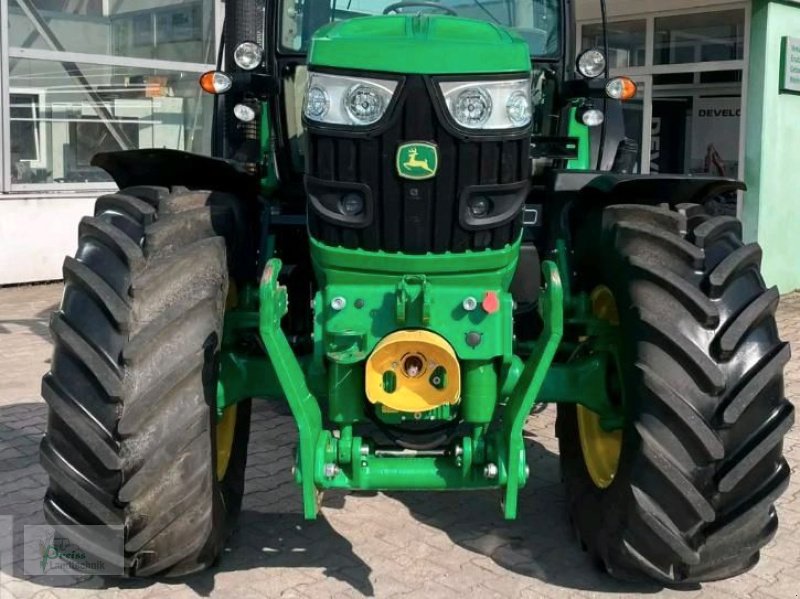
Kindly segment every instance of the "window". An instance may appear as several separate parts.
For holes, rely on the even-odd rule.
[[[41,90],[39,94],[13,93],[12,126],[15,132],[12,138],[12,173],[17,172],[12,183],[80,183],[110,180],[103,171],[90,166],[91,157],[97,152],[142,148],[170,148],[205,153],[209,152],[208,135],[212,99],[209,95],[197,93],[197,74],[140,68],[71,64],[26,59],[19,61],[10,79],[11,89],[34,88]]]
[[[160,44],[181,42],[198,41],[202,40],[200,5],[195,5],[161,12],[156,14],[157,31],[156,42]]]
[[[15,89],[10,95],[10,108],[9,112],[10,128],[10,147],[12,166],[12,180],[19,181],[27,180],[32,182],[35,178],[37,170],[42,166],[42,161],[45,150],[45,140],[39,117],[41,107],[44,103],[44,93],[39,90]]]
[[[10,152],[2,157],[6,179],[0,183],[13,190],[74,188],[111,184],[108,175],[90,164],[93,155],[99,152],[143,148],[169,148],[209,154],[213,98],[201,92],[197,80],[201,73],[213,67],[215,52],[215,0],[60,0],[0,0],[8,3],[9,21],[0,25],[6,29],[9,75],[3,107],[9,123]]]
[[[734,177],[741,176],[743,152],[739,139],[742,104],[741,93],[746,52],[745,41],[748,24],[748,10],[742,0],[725,6],[670,11],[667,3],[656,12],[642,14],[639,18],[611,16],[608,25],[609,62],[611,75],[629,75],[637,81],[640,93],[636,100],[623,106],[627,135],[641,141],[641,173],[711,173]],[[590,10],[588,2],[576,2],[576,8],[585,20],[582,24],[576,50],[603,46],[599,10]],[[609,4],[612,11],[619,8]]]
[[[491,22],[514,29],[525,38],[534,56],[545,57],[556,56],[560,50],[561,0],[441,0],[440,5],[456,12],[458,16]],[[304,10],[296,11],[295,0],[282,0],[280,10],[282,16],[281,29],[281,45],[284,50],[306,53],[312,33],[329,22],[370,15],[380,15],[395,0],[332,0],[328,3],[306,3]],[[420,6],[410,6],[405,9],[398,7],[399,12],[416,13],[420,11]]]
[[[744,53],[744,38],[745,16],[744,9],[736,10],[697,13],[655,18],[655,31],[654,64],[677,64],[737,60],[742,60]]]
[[[609,23],[607,28],[608,34],[609,58],[609,67],[614,68],[624,68],[644,66],[646,62],[646,20],[635,20]],[[602,24],[597,23],[582,26],[582,49],[603,48]]]

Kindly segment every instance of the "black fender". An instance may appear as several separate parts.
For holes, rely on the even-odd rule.
[[[599,171],[554,171],[549,174],[544,189],[544,195],[541,199],[542,229],[537,238],[537,245],[543,256],[556,249],[557,241],[562,239],[570,249],[575,243],[574,235],[587,219],[596,218],[600,208],[614,204],[637,204],[652,205],[667,204],[673,207],[683,203],[702,204],[720,195],[747,189],[745,184],[734,179],[706,176],[671,175],[667,174],[649,175],[624,174]]]
[[[134,150],[99,153],[92,158],[91,164],[105,170],[120,188],[124,188],[139,185],[150,185],[168,187],[181,186],[191,189],[211,190],[236,194],[241,197],[254,197],[259,194],[260,182],[257,174],[249,172],[240,163],[172,149],[141,149]]]
[[[672,205],[683,203],[703,203],[709,199],[722,194],[747,189],[743,182],[734,179],[717,177],[662,174],[651,175],[624,174],[596,171],[553,171],[548,182],[547,190],[554,200],[558,198],[562,203],[580,198],[589,201],[613,203],[653,204],[668,203]]]

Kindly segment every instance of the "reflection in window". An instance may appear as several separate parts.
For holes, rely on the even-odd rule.
[[[189,50],[199,48],[203,41],[203,28],[202,7],[199,3],[154,11],[142,11],[113,17],[113,40],[115,55],[178,60]],[[208,61],[209,56],[203,60]]]
[[[106,174],[90,165],[91,157],[98,152],[142,148],[172,148],[208,154],[208,136],[203,132],[210,130],[211,97],[200,93],[196,74],[140,68],[103,66],[20,59],[10,74],[11,95],[13,107],[11,112],[12,138],[11,167],[14,183],[71,183],[109,180]]]
[[[10,94],[10,132],[12,168],[12,181],[17,182],[35,182],[37,170],[40,166],[44,149],[44,142],[40,125],[39,113],[44,97],[34,90],[18,90]]]
[[[632,21],[614,22],[608,23],[609,66],[613,68],[623,68],[645,66],[646,42],[646,20],[633,20]],[[582,49],[603,48],[603,37],[602,24],[587,24],[582,27]]]
[[[7,26],[10,48],[27,48],[130,57],[201,63],[214,63],[214,0],[152,0],[146,3],[134,0],[9,0],[9,22]]]
[[[678,64],[716,61],[739,60],[743,58],[745,17],[744,10],[719,11],[655,18],[655,33],[654,64]]]
[[[441,7],[453,10],[461,17],[485,21],[514,29],[528,42],[532,56],[555,57],[560,49],[561,0],[445,0],[440,0]],[[327,2],[305,2],[302,10],[296,10],[296,0],[281,0],[279,11],[281,18],[281,48],[291,51],[306,52],[313,32],[332,21],[339,21],[359,17],[381,15],[390,5],[397,4],[392,0],[331,0]],[[398,6],[396,12],[400,14],[417,14],[422,7],[409,5],[405,7]],[[432,7],[429,12],[436,13],[436,8]]]

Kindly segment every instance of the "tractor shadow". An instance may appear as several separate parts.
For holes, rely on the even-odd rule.
[[[54,304],[39,311],[31,318],[0,318],[0,335],[11,335],[21,330],[25,330],[44,341],[50,343],[49,321],[51,315],[57,308],[59,304]]]
[[[531,431],[525,431],[526,451],[532,477],[520,492],[517,519],[509,522],[502,517],[500,491],[483,491],[458,493],[458,501],[453,500],[454,493],[393,493],[388,495],[407,507],[412,517],[424,525],[443,531],[453,543],[472,552],[490,559],[507,573],[537,579],[548,584],[574,590],[618,594],[648,594],[661,592],[665,588],[655,583],[618,581],[607,574],[582,548],[573,530],[568,517],[566,499],[561,481],[558,455],[543,444],[553,445],[552,438],[545,440]]]
[[[354,552],[352,543],[336,531],[323,516],[311,524],[303,519],[299,491],[290,473],[296,434],[293,421],[285,406],[261,401],[254,406],[245,499],[236,529],[230,537],[217,564],[208,570],[185,577],[162,579],[126,579],[115,577],[48,575],[30,575],[32,563],[25,559],[24,526],[46,524],[41,507],[48,478],[39,461],[39,444],[46,425],[47,409],[45,402],[22,402],[0,406],[0,569],[5,579],[0,587],[0,597],[4,595],[5,585],[16,596],[49,596],[48,589],[63,588],[89,590],[145,590],[153,595],[168,594],[185,585],[200,596],[210,596],[221,578],[227,581],[234,572],[251,578],[261,592],[271,596],[270,585],[276,568],[283,569],[280,578],[292,580],[296,573],[284,569],[297,569],[297,584],[313,582],[298,569],[316,569],[330,579],[339,580],[364,596],[375,596],[375,591],[370,580],[371,568]]]
[[[13,517],[13,530],[1,530],[0,539],[10,532],[13,542],[10,560],[0,552],[2,566],[15,596],[29,596],[56,587],[104,590],[133,590],[169,594],[184,585],[202,597],[226,589],[233,577],[244,576],[265,595],[279,595],[288,584],[312,584],[318,576],[366,597],[381,593],[372,583],[385,571],[391,574],[408,555],[402,545],[391,546],[379,556],[370,537],[376,529],[385,541],[404,534],[412,544],[433,529],[446,533],[442,557],[449,551],[449,542],[477,556],[466,560],[467,567],[490,563],[493,573],[519,579],[521,585],[530,577],[566,589],[618,594],[659,592],[660,585],[621,583],[597,569],[575,540],[567,518],[557,458],[551,438],[538,436],[534,430],[526,433],[527,454],[532,476],[520,495],[518,519],[508,522],[501,517],[498,492],[429,493],[399,492],[367,498],[364,493],[326,493],[323,503],[323,514],[313,523],[302,518],[300,492],[291,475],[296,428],[285,403],[258,401],[254,405],[243,511],[218,563],[208,570],[182,578],[137,580],[108,577],[29,576],[24,573],[23,527],[28,524],[44,524],[41,504],[48,478],[38,462],[38,445],[45,427],[46,407],[42,401],[0,406],[0,527],[9,522],[1,516]]]

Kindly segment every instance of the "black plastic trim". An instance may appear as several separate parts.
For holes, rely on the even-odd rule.
[[[310,206],[321,218],[335,225],[357,228],[365,228],[373,223],[373,196],[371,188],[364,183],[323,180],[306,174],[304,180]],[[356,192],[362,196],[364,203],[364,209],[361,215],[345,215],[333,209],[330,204],[334,201],[338,203],[347,192]]]
[[[530,186],[528,181],[494,185],[476,185],[466,186],[461,193],[459,203],[459,219],[461,224],[465,229],[475,231],[495,228],[509,223],[519,217],[521,209],[529,192]],[[471,214],[469,207],[469,200],[477,196],[485,196],[491,201],[491,208],[489,214],[484,217],[477,217]]]

